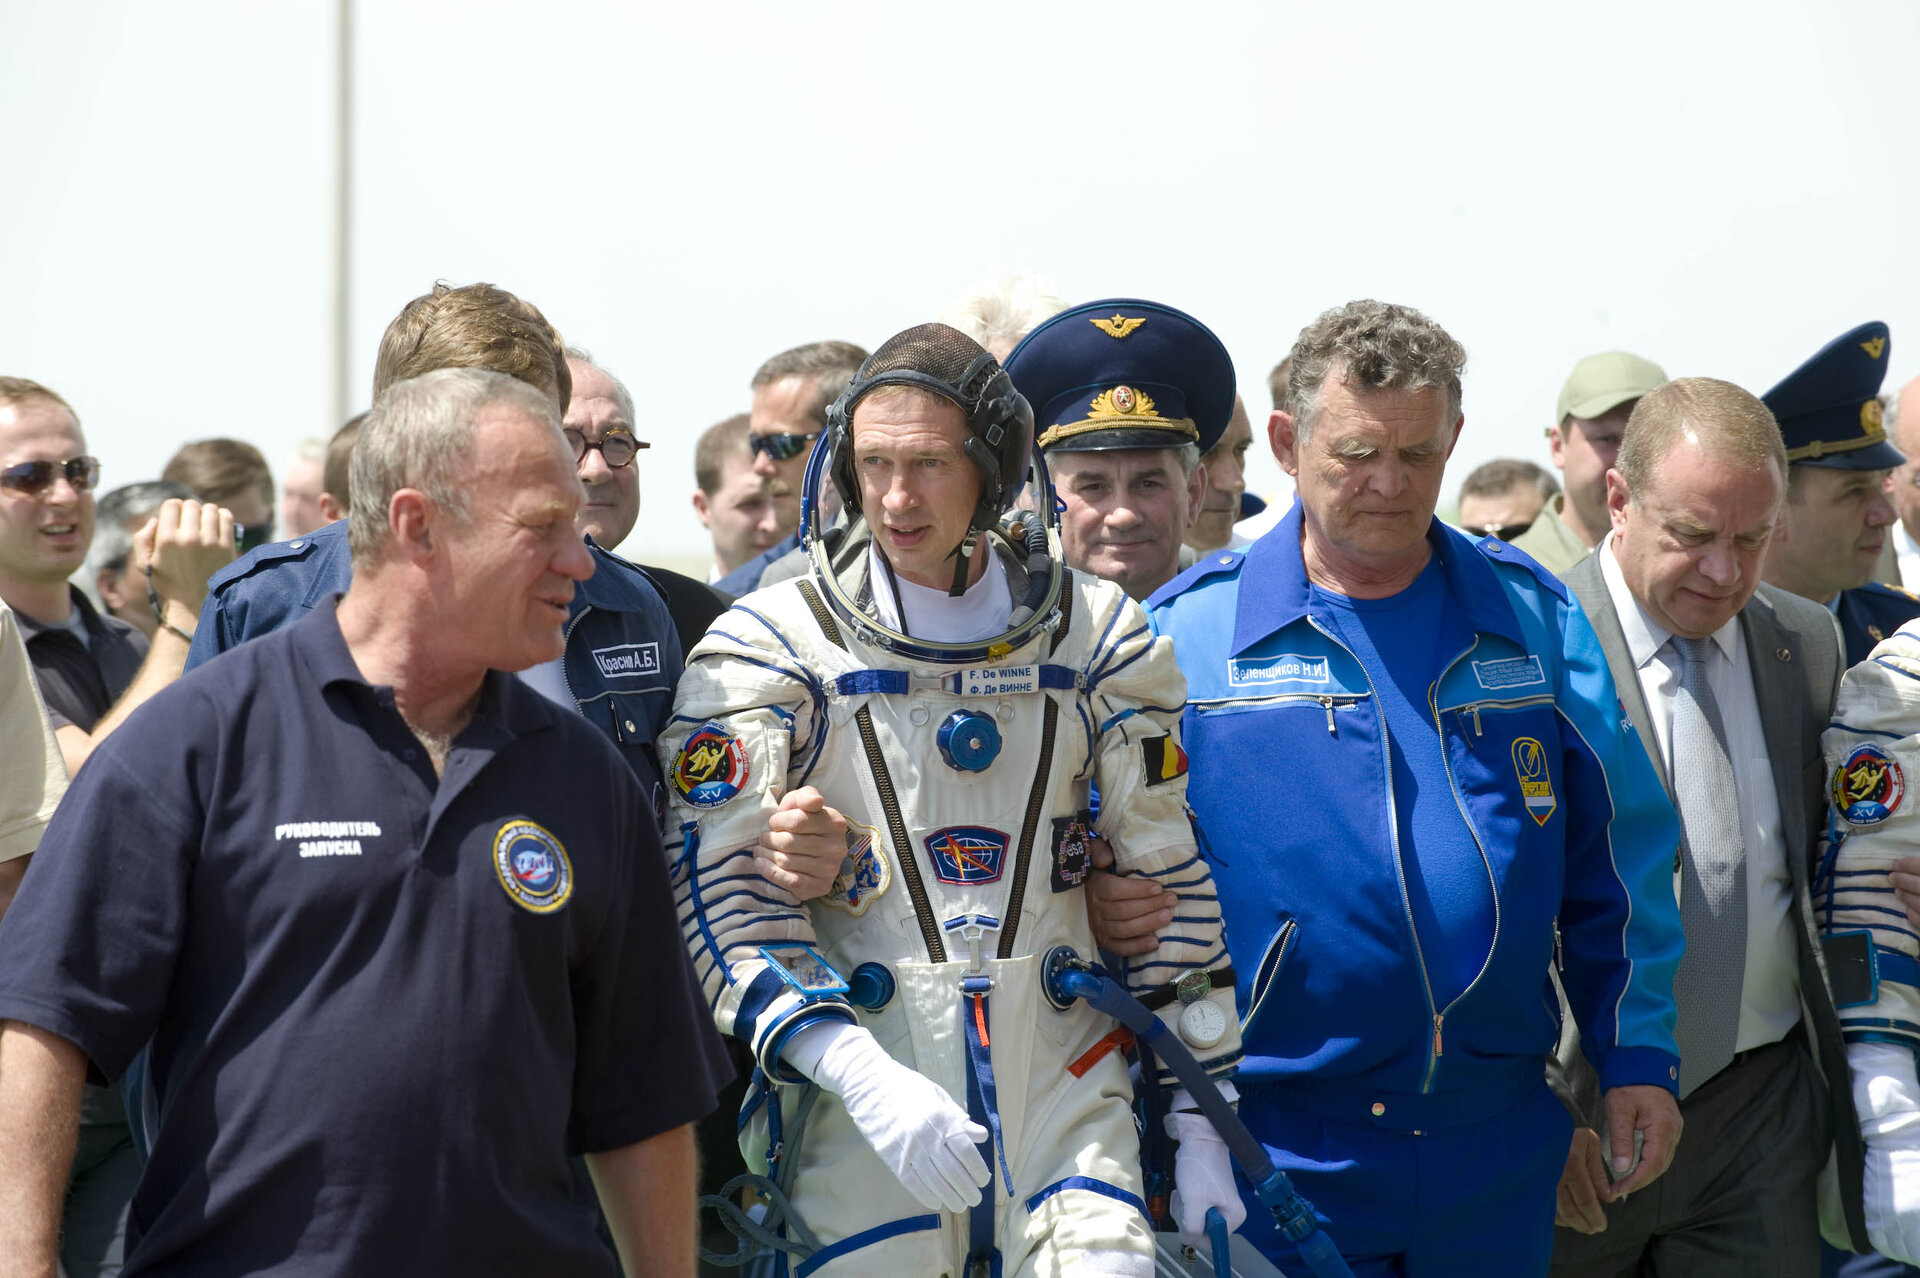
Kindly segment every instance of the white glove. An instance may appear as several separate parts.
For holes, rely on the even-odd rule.
[[[859,1132],[912,1195],[926,1208],[958,1213],[978,1204],[992,1175],[976,1146],[988,1139],[988,1130],[973,1122],[942,1087],[890,1057],[866,1028],[839,1021],[804,1027],[783,1045],[781,1055],[790,1065],[839,1098]]]
[[[1869,1237],[1877,1251],[1908,1264],[1920,1263],[1920,1082],[1916,1081],[1915,1055],[1909,1048],[1895,1044],[1867,1042],[1847,1046],[1855,1103],[1866,1148],[1864,1175],[1864,1208]]]
[[[1179,1142],[1174,1169],[1175,1187],[1170,1204],[1178,1232],[1190,1235],[1204,1235],[1207,1210],[1214,1207],[1221,1208],[1229,1232],[1236,1231],[1245,1220],[1246,1210],[1235,1185],[1229,1150],[1205,1114],[1179,1111],[1181,1103],[1192,1104],[1184,1090],[1176,1093],[1164,1122],[1167,1133]]]

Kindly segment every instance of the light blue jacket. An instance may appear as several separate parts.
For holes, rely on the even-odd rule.
[[[1385,738],[1386,718],[1363,666],[1310,609],[1298,507],[1248,551],[1212,553],[1148,600],[1155,629],[1172,637],[1190,696],[1182,727],[1190,760],[1189,800],[1215,860],[1244,1024],[1243,1086],[1284,1085],[1287,1104],[1403,1130],[1463,1125],[1502,1112],[1542,1083],[1542,1063],[1558,1039],[1558,1005],[1547,975],[1556,960],[1601,1085],[1678,1085],[1671,982],[1684,944],[1671,879],[1678,838],[1677,817],[1622,711],[1601,648],[1585,616],[1557,579],[1512,547],[1492,539],[1475,544],[1436,521],[1429,535],[1447,587],[1438,651],[1449,655],[1428,695],[1435,733],[1403,748],[1442,750],[1455,798],[1483,856],[1496,904],[1491,948],[1478,974],[1457,998],[1438,1006],[1407,897]]]

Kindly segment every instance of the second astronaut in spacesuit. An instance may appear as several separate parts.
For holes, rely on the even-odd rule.
[[[925,324],[885,342],[836,404],[811,471],[805,527],[813,571],[741,599],[691,652],[662,747],[681,841],[673,872],[686,939],[721,1028],[751,1045],[765,1079],[748,1118],[820,1246],[806,1269],[825,1274],[1150,1275],[1154,1270],[1125,1061],[1101,1045],[1113,1025],[1082,1003],[1051,1004],[1041,969],[1060,947],[1094,958],[1081,890],[1091,832],[1111,842],[1120,871],[1154,876],[1181,896],[1152,963],[1125,974],[1216,1078],[1230,1074],[1240,1054],[1231,973],[1211,877],[1189,822],[1179,724],[1185,686],[1168,645],[1118,587],[1065,569],[1050,525],[1051,495],[1031,451],[1032,414],[992,358],[956,329]],[[784,792],[813,785],[849,820],[849,856],[828,896],[802,904],[755,872],[751,851]],[[1176,1166],[1177,1218],[1192,1227],[1210,1205],[1241,1215],[1223,1145],[1188,1126]],[[820,528],[818,495],[829,481],[845,501],[847,527]],[[810,1082],[803,1132],[791,1127]]]

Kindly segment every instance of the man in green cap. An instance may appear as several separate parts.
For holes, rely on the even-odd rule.
[[[1553,498],[1528,530],[1511,543],[1559,576],[1585,558],[1611,527],[1606,504],[1606,473],[1613,465],[1628,417],[1640,398],[1668,380],[1661,367],[1627,352],[1611,351],[1588,356],[1577,363],[1559,394],[1555,425],[1547,429],[1552,463],[1563,471],[1564,493]]]

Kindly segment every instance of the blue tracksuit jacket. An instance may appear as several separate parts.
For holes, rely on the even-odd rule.
[[[1236,970],[1245,1051],[1243,1086],[1276,1086],[1275,1101],[1401,1132],[1462,1126],[1504,1112],[1542,1084],[1542,1062],[1558,1039],[1558,1006],[1547,976],[1559,932],[1563,980],[1602,1086],[1678,1084],[1671,981],[1684,944],[1671,879],[1679,825],[1620,705],[1595,633],[1558,580],[1514,548],[1490,538],[1477,545],[1436,521],[1429,535],[1447,583],[1440,651],[1451,655],[1428,694],[1434,735],[1402,747],[1442,751],[1456,801],[1484,859],[1496,904],[1490,953],[1464,993],[1438,1006],[1406,891],[1385,739],[1386,721],[1363,666],[1310,611],[1298,508],[1248,551],[1212,553],[1148,600],[1155,629],[1173,639],[1190,697],[1182,727],[1190,760],[1189,800],[1212,853]]]

